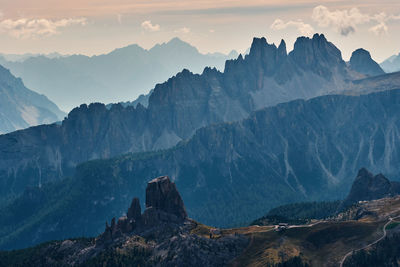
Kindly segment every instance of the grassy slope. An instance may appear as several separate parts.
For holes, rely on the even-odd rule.
[[[351,250],[376,239],[381,234],[380,229],[384,223],[378,222],[347,222],[335,223],[323,223],[310,227],[294,228],[281,232],[273,231],[253,233],[250,234],[251,242],[247,249],[233,264],[237,266],[263,266],[284,261],[296,256],[300,256],[314,266],[333,265],[339,261],[344,254]]]
[[[382,228],[390,216],[393,217],[400,215],[400,197],[380,200],[364,204],[360,204],[366,209],[374,214],[357,221],[339,221],[321,222],[312,226],[288,229],[282,232],[277,232],[264,227],[247,227],[248,231],[244,230],[247,228],[241,228],[241,232],[246,234],[251,238],[251,242],[243,254],[232,263],[232,266],[265,266],[282,262],[294,257],[299,256],[305,261],[311,264],[311,266],[337,266],[344,255],[350,251],[360,248],[378,239],[382,234]]]

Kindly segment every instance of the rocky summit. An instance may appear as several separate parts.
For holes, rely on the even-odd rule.
[[[110,227],[106,222],[106,228],[104,233],[98,238],[98,242],[102,244],[110,242],[117,238],[120,238],[122,235],[134,232],[138,233],[146,231],[154,227],[177,225],[183,224],[188,218],[183,201],[175,185],[168,176],[163,176],[154,179],[148,183],[146,190],[146,208],[143,214],[141,214],[141,208],[139,198],[134,198],[127,212],[127,215],[119,218],[117,222],[115,218],[112,219]]]
[[[360,201],[366,201],[379,199],[387,197],[395,196],[400,194],[400,182],[395,182],[389,181],[384,175],[380,174],[374,175],[365,168],[359,169],[359,171],[355,180],[347,197],[343,202],[341,206],[342,209]]]
[[[144,224],[147,225],[156,223],[164,218],[168,221],[172,221],[177,222],[183,221],[187,218],[187,214],[181,197],[179,193],[176,188],[175,184],[170,181],[169,177],[164,176],[155,179],[149,182],[146,191],[146,209],[143,215]]]
[[[384,70],[380,67],[378,63],[373,60],[370,54],[367,50],[363,49],[359,49],[355,50],[352,54],[350,61],[350,68],[360,73],[364,74],[368,76],[376,76],[385,74]]]

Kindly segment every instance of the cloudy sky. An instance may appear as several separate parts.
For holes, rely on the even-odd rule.
[[[0,53],[41,53],[60,52],[66,54],[80,53],[90,55],[108,52],[116,48],[135,43],[150,49],[154,44],[167,41],[176,36],[194,45],[202,52],[228,52],[233,49],[243,52],[249,47],[253,36],[265,36],[269,42],[278,43],[282,38],[286,40],[290,48],[297,36],[303,35],[310,36],[315,32],[323,33],[343,51],[344,58],[348,59],[352,51],[360,47],[368,49],[376,60],[381,61],[390,56],[400,52],[400,0],[364,0],[342,1],[324,0],[320,1],[298,0],[248,0],[244,1],[232,0],[112,0],[0,0]]]

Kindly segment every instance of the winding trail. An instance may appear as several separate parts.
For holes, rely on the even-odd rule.
[[[400,218],[400,216],[397,216],[393,218],[389,217],[389,219],[387,223],[383,226],[383,234],[380,238],[369,244],[361,248],[354,250],[353,250],[349,252],[344,256],[340,262],[340,267],[343,267],[343,265],[346,259],[355,252],[357,252],[368,248],[378,243],[386,237],[387,233],[386,228],[393,220],[394,219]]]

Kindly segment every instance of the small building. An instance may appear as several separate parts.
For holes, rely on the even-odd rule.
[[[287,223],[280,223],[277,225],[275,225],[275,231],[279,231],[277,232],[285,230],[289,228],[289,224]]]

